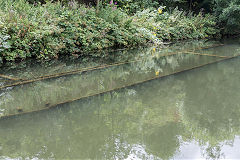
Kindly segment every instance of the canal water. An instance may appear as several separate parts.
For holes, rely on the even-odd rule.
[[[237,40],[231,41],[227,40],[222,46],[219,42],[205,42],[199,41],[174,44],[166,48],[146,48],[135,50],[113,52],[113,59],[91,63],[80,63],[75,59],[62,61],[58,60],[50,63],[21,63],[15,66],[2,66],[1,74],[17,78],[30,80],[43,75],[60,73],[75,70],[80,68],[130,61],[138,61],[135,62],[72,75],[43,80],[16,86],[5,87],[3,86],[16,83],[1,77],[0,110],[0,159],[128,159],[213,159],[240,159],[240,86],[239,82],[240,76],[240,58],[236,57],[215,63],[216,61],[223,60],[225,56],[230,57],[240,53],[240,46]],[[145,81],[145,83],[133,84]],[[194,52],[195,54],[185,53]]]

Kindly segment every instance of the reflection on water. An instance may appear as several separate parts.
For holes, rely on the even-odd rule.
[[[129,63],[108,67],[100,70],[96,70],[88,72],[84,72],[70,76],[59,77],[57,78],[39,81],[23,85],[19,85],[15,87],[9,87],[1,89],[0,98],[0,117],[25,112],[30,112],[32,111],[46,109],[46,107],[55,106],[58,104],[70,101],[91,95],[112,90],[116,88],[120,88],[151,79],[157,76],[162,76],[171,74],[216,61],[223,59],[220,57],[216,57],[188,54],[185,50],[197,50],[202,47],[216,45],[218,42],[209,42],[204,45],[201,43],[187,43],[179,47],[178,44],[171,46],[168,48],[159,48],[155,51],[151,48],[135,50],[135,54],[132,49],[127,58],[134,61]],[[84,64],[78,63],[76,60],[71,63],[67,62],[55,61],[48,65],[41,67],[37,64],[33,67],[26,68],[24,74],[20,76],[19,73],[23,73],[24,69],[20,67],[13,70],[6,70],[10,72],[3,71],[3,74],[7,74],[14,77],[23,78],[23,75],[30,79],[36,77],[37,74],[41,76],[48,71],[51,74],[67,71],[71,68],[72,70],[78,67],[83,68]],[[127,60],[121,55],[116,61],[121,62]],[[17,82],[7,81],[3,86],[9,83],[19,83]],[[89,63],[85,66],[96,66],[93,64]],[[232,49],[233,53],[237,53],[237,49]],[[214,53],[211,49],[208,54]],[[223,49],[229,46],[222,47],[220,47]],[[169,56],[163,56],[167,54]]]
[[[164,78],[151,81],[145,83],[77,101],[59,106],[50,110],[0,120],[0,159],[8,158],[37,159],[61,158],[94,159],[183,159],[191,158],[218,159],[222,158],[239,159],[240,155],[239,149],[240,145],[240,87],[239,83],[240,75],[239,69],[240,59],[236,58],[190,71]],[[110,82],[120,81],[115,77],[114,72],[119,73],[121,70],[134,68],[133,72],[137,68],[147,66],[141,64],[137,65],[125,66],[125,68],[113,69],[113,77]],[[137,77],[144,78],[145,74],[149,76],[143,69],[144,77],[138,75],[130,77],[124,77],[129,81]],[[51,98],[51,91],[47,95]],[[155,73],[155,67],[152,72]],[[69,77],[70,80],[75,77]],[[130,75],[134,73],[130,71]],[[152,66],[159,66],[155,64]]]

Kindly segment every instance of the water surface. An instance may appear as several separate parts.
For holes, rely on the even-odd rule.
[[[0,119],[0,159],[71,159],[161,159],[236,159],[240,159],[240,87],[239,83],[240,75],[240,58],[235,58],[189,71],[150,81],[140,84],[72,102],[60,105],[55,108],[39,112]],[[150,58],[140,63],[126,65],[88,73],[83,76],[77,75],[5,89],[0,96],[9,95],[8,103],[13,105],[13,110],[19,104],[38,104],[43,101],[35,98],[45,98],[45,103],[49,102],[54,103],[61,100],[65,92],[68,98],[81,94],[77,89],[82,89],[86,86],[85,90],[91,92],[101,91],[107,89],[146,79],[155,75],[158,70],[161,74],[171,72],[195,65],[217,60],[214,58],[181,54],[166,58]],[[221,51],[222,55],[230,55],[237,54],[239,46],[236,42],[225,46],[200,51],[215,54]],[[52,90],[62,84],[63,90]],[[73,90],[74,94],[69,95],[68,88]],[[10,75],[15,76],[13,70]],[[7,103],[2,102],[2,106]],[[163,60],[167,61],[164,65]]]

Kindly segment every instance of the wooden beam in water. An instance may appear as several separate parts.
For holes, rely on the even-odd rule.
[[[218,44],[214,45],[205,47],[201,47],[194,49],[197,50],[201,50],[214,48],[226,45],[224,44]]]
[[[229,56],[224,56],[212,54],[196,53],[196,52],[185,51],[187,52],[181,52],[185,54],[190,54],[204,56],[216,57],[220,58],[229,58]]]
[[[1,120],[12,117],[28,114],[34,113],[47,110],[58,106],[61,105],[69,103],[83,99],[88,98],[95,96],[100,95],[107,93],[124,88],[130,87],[144,83],[149,81],[166,77],[178,74],[184,72],[199,68],[205,66],[216,63],[226,60],[232,59],[240,56],[240,53],[239,55],[231,56],[232,57],[222,58],[205,64],[199,65],[193,67],[178,71],[168,74],[151,77],[151,78],[141,81],[126,85],[125,85],[121,87],[114,88],[106,91],[96,93],[85,96],[80,97],[66,101],[55,104],[49,104],[47,107],[45,106],[41,109],[25,112],[24,111],[16,114],[12,114],[1,116],[0,119]]]
[[[15,81],[20,79],[12,77],[6,75],[0,74],[0,77],[6,79],[12,80]]]
[[[102,69],[111,67],[116,66],[127,64],[138,62],[144,60],[142,59],[138,59],[138,60],[115,63],[107,65],[97,66],[85,68],[75,70],[71,71],[58,73],[56,74],[40,76],[36,78],[32,79],[27,79],[14,83],[6,85],[0,87],[0,89],[3,89],[9,87],[13,87],[15,86],[27,84],[31,83],[48,79],[57,78],[64,76],[72,75],[81,73],[82,72],[88,72],[90,71]],[[178,52],[173,52],[175,53],[166,54],[159,57],[159,58],[162,57],[178,54],[180,53]]]
[[[106,65],[98,66],[91,67],[74,70],[66,72],[63,72],[55,74],[40,76],[33,79],[21,79],[21,81],[14,83],[3,86],[0,87],[0,89],[3,89],[8,87],[12,87],[20,85],[28,84],[31,83],[48,79],[56,78],[64,76],[72,75],[82,73],[80,72],[85,72],[102,69],[114,66],[117,66],[132,63],[138,62],[144,60],[142,59],[138,59],[138,60],[123,62],[115,63]],[[186,52],[191,52],[189,51],[180,51],[178,52],[171,52],[167,54],[160,56],[161,57],[173,55]],[[219,45],[214,45],[209,47],[199,48],[197,50],[212,48],[220,46],[222,46],[225,44],[217,44]]]

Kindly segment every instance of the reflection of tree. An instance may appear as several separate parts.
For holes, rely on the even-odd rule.
[[[186,89],[186,96],[183,109],[184,119],[184,123],[187,129],[192,135],[194,139],[199,141],[199,143],[203,146],[207,145],[208,146],[205,150],[206,157],[215,158],[219,158],[221,155],[221,148],[220,144],[230,141],[234,140],[236,134],[239,134],[240,112],[239,108],[240,106],[238,101],[240,95],[238,82],[240,75],[237,71],[238,66],[231,63],[222,63],[212,66],[203,68],[197,71],[199,74],[187,74]],[[214,70],[210,72],[206,72],[207,69],[211,69]]]
[[[235,72],[236,68],[221,64],[215,73],[205,71],[210,68],[204,68],[191,72],[193,74],[183,74],[149,82],[113,92],[64,105],[56,109],[30,115],[21,116],[16,118],[0,121],[0,155],[8,156],[12,158],[32,158],[36,157],[45,159],[49,158],[114,159],[123,159],[132,154],[143,159],[154,158],[168,159],[174,156],[180,145],[179,135],[186,141],[197,140],[205,151],[205,157],[212,158],[217,158],[221,156],[221,142],[228,140],[233,140],[235,135],[239,133],[239,125],[240,117],[238,101],[239,93],[239,88],[236,83],[240,76]],[[102,71],[92,72],[83,76],[75,76],[63,78],[48,82],[47,89],[43,92],[46,99],[50,99],[58,101],[67,98],[109,89],[155,76],[155,70],[162,70],[167,73],[184,68],[197,63],[201,63],[200,58],[187,55],[180,55],[164,58],[160,58],[156,55],[152,56],[149,49],[149,55],[144,55],[147,60],[134,64],[109,68]],[[35,93],[41,94],[41,88],[47,84],[35,84],[35,88],[28,95]],[[230,79],[223,79],[222,76],[230,77],[234,73],[236,78]],[[160,54],[167,53],[173,51],[168,48],[167,51],[160,51]],[[17,94],[27,92],[30,90],[22,90]],[[228,84],[221,85],[225,80],[229,81]],[[216,70],[213,65],[213,70]],[[140,54],[139,57],[144,56]]]
[[[203,152],[203,156],[207,158],[205,159],[219,159],[224,157],[224,155],[225,154],[221,153],[221,147],[224,145],[218,145],[220,144],[213,146],[209,145],[209,146],[201,148],[206,152]]]
[[[6,155],[13,158],[20,157],[25,158],[29,157],[48,158],[52,157],[57,158],[89,158],[124,159],[133,151],[134,147],[138,144],[143,147],[151,155],[162,158],[172,157],[179,145],[177,135],[180,131],[177,126],[178,118],[176,115],[175,101],[164,96],[163,92],[167,92],[168,87],[164,87],[160,88],[161,84],[155,81],[152,86],[150,82],[146,87],[139,86],[133,89],[126,89],[91,98],[87,100],[72,103],[70,108],[67,104],[65,108],[63,105],[59,111],[53,110],[37,114],[24,116],[17,119],[12,119],[0,122],[0,134],[5,136],[0,137],[3,148],[2,155]],[[143,93],[146,91],[147,93],[151,92],[157,97],[146,97]],[[14,150],[9,150],[11,147],[10,143],[16,146]],[[28,121],[34,116],[35,121]],[[169,84],[172,80],[164,82]],[[159,141],[159,145],[153,142]],[[135,153],[140,157],[141,153]],[[165,134],[164,130],[169,133]],[[172,89],[172,93],[176,91]],[[161,149],[165,146],[165,150]],[[166,140],[169,139],[171,143]]]
[[[163,126],[154,128],[155,129],[153,133],[147,134],[144,136],[145,142],[144,140],[147,150],[154,155],[159,157],[162,159],[168,159],[172,157],[178,149],[180,145],[179,142],[179,140],[177,136],[179,134],[181,134],[181,129],[179,125],[173,122],[170,122]]]
[[[70,157],[75,158],[74,156],[80,154],[80,158],[90,158],[103,157],[109,159],[115,159],[115,157],[122,159],[128,155],[137,143],[144,147],[146,151],[155,156],[159,156],[165,158],[173,156],[178,145],[178,141],[176,137],[178,132],[167,135],[163,134],[159,140],[172,139],[170,144],[163,140],[159,146],[154,144],[151,146],[150,142],[159,137],[154,136],[154,132],[165,133],[161,129],[170,127],[179,122],[178,112],[176,108],[176,104],[183,95],[182,92],[181,81],[179,81],[169,89],[169,85],[174,79],[165,80],[161,85],[157,80],[153,84],[148,83],[146,87],[137,86],[137,89],[129,89],[118,92],[113,92],[97,98],[93,98],[90,102],[81,104],[84,108],[78,110],[78,114],[69,114],[76,111],[64,109],[64,112],[59,112],[58,115],[50,116],[45,119],[41,117],[34,117],[41,122],[34,125],[28,122],[18,124],[16,130],[12,130],[10,134],[3,141],[4,145],[3,149],[7,148],[9,141],[14,140],[14,144],[18,143],[21,149],[16,148],[16,150],[12,151],[3,150],[4,153],[9,153],[13,157],[32,157],[36,156],[40,158],[48,158],[52,156],[62,158]],[[101,79],[105,82],[104,87],[114,87],[114,83],[122,81],[117,78],[116,69],[112,68],[100,74],[97,79]],[[131,72],[130,77],[126,77],[133,82],[135,77],[139,78],[139,72]],[[18,132],[21,127],[25,128],[28,124],[26,131]],[[124,68],[118,68],[119,73],[125,73]],[[162,146],[167,146],[168,153],[165,153],[166,150],[162,150]],[[78,85],[87,86],[87,83],[77,83]],[[72,104],[72,108],[79,105],[77,102]],[[14,139],[15,133],[19,134],[18,139]],[[52,155],[50,150],[58,151]],[[118,78],[125,78],[123,74]],[[146,94],[155,96],[146,97]],[[21,140],[20,135],[26,138]],[[66,146],[58,149],[57,146]],[[92,81],[91,85],[96,85]],[[97,107],[92,105],[97,103]],[[79,153],[79,150],[85,152]],[[46,121],[50,123],[46,125]],[[30,130],[32,132],[26,132]],[[146,63],[141,64],[146,65]],[[48,137],[50,135],[54,136]]]
[[[160,70],[161,71],[160,75],[164,74],[170,74],[176,71],[180,71],[193,66],[188,65],[190,58],[195,62],[199,62],[199,57],[195,57],[191,55],[178,55],[158,58],[149,54],[145,54],[145,60],[123,65],[109,67],[101,70],[97,70],[78,75],[76,75],[43,81],[40,81],[22,86],[15,87],[1,91],[0,98],[0,107],[2,115],[17,114],[19,110],[18,107],[25,112],[29,112],[35,110],[40,110],[48,106],[61,103],[67,101],[90,95],[97,93],[102,92],[116,88],[120,88],[141,81],[147,80],[156,76],[155,72]]]
[[[173,80],[169,80],[163,81],[163,83],[159,83],[159,81],[156,81],[147,85],[147,87],[142,87],[140,86],[134,89],[136,90],[129,89],[124,95],[115,93],[114,98],[109,100],[109,95],[105,95],[105,101],[109,102],[105,104],[100,113],[106,115],[109,111],[106,106],[113,108],[115,127],[114,132],[115,130],[116,135],[121,135],[121,137],[125,137],[123,141],[125,146],[134,146],[134,144],[140,144],[145,147],[145,149],[148,153],[160,158],[166,159],[172,157],[176,151],[179,145],[177,135],[182,132],[180,127],[178,125],[179,118],[178,112],[176,109],[176,104],[181,96],[182,89],[180,83],[176,83],[172,88],[166,87],[167,83],[171,83]],[[171,98],[165,95],[168,91],[170,96],[174,92],[176,97],[171,96]],[[109,120],[104,123],[111,124],[110,119],[105,118]],[[151,92],[148,97],[147,95]],[[114,102],[114,104],[110,104]],[[140,155],[137,156],[141,157]]]

